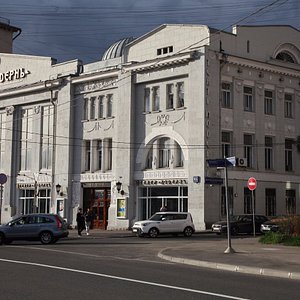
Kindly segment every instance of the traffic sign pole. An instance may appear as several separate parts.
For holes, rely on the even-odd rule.
[[[256,236],[255,219],[255,209],[254,192],[255,188],[256,190],[257,183],[255,178],[254,177],[250,177],[248,180],[248,187],[250,191],[251,189],[252,203],[252,209],[253,225],[253,234],[254,238]]]

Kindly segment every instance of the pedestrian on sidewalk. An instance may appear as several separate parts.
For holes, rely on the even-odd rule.
[[[86,230],[86,234],[88,235],[91,233],[89,233],[93,219],[93,215],[91,210],[89,209],[91,208],[87,208],[87,210],[84,216],[85,218],[85,224]]]
[[[81,234],[85,226],[85,218],[84,216],[81,208],[79,208],[78,211],[76,218],[78,234],[78,236],[79,236],[83,235]]]

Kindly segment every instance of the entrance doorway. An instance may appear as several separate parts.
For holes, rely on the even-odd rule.
[[[111,192],[110,188],[85,188],[84,190],[83,203],[83,208],[85,212],[89,207],[93,213],[93,217],[92,228],[98,229],[102,229],[106,230],[107,229],[108,219],[108,210],[110,205],[111,197]]]

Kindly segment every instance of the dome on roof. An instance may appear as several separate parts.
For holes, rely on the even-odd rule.
[[[102,57],[102,60],[106,60],[115,58],[120,57],[122,56],[125,46],[135,39],[132,37],[128,37],[130,38],[125,38],[118,41],[111,45],[105,52]]]

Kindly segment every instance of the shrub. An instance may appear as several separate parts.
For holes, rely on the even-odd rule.
[[[263,243],[264,244],[282,244],[288,246],[300,246],[300,237],[298,236],[293,236],[285,235],[279,232],[269,232],[264,235],[260,237],[259,242]]]
[[[284,235],[293,236],[300,236],[300,216],[298,215],[291,215],[293,216],[288,216],[280,217],[273,219],[272,222],[276,223],[279,227],[279,232]]]

